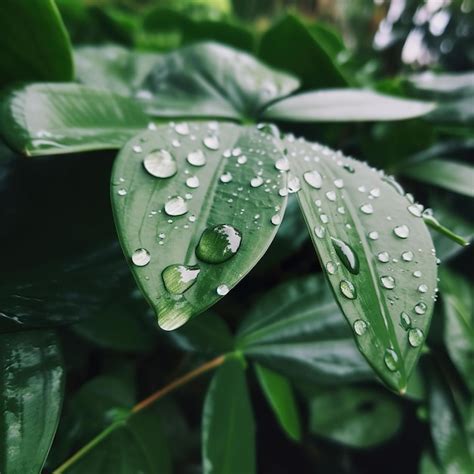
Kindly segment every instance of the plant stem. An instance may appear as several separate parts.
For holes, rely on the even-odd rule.
[[[424,223],[436,231],[444,235],[460,245],[465,246],[469,245],[469,241],[465,240],[463,237],[458,235],[446,227],[439,223],[435,217],[428,215],[423,215]]]
[[[176,389],[189,382],[195,378],[221,365],[225,360],[225,355],[220,355],[173,381],[137,404],[131,410],[130,415],[137,413],[149,406],[159,399]],[[124,423],[124,419],[112,424],[100,433],[88,443],[79,450],[54,471],[53,474],[62,474],[72,465],[84,455],[95,447],[113,431]]]

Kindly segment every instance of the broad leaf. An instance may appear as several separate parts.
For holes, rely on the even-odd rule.
[[[117,229],[126,258],[130,263],[136,281],[150,304],[157,313],[159,326],[168,330],[176,329],[192,317],[205,310],[228,292],[261,258],[275,235],[286,204],[286,197],[280,196],[279,190],[286,187],[286,174],[276,169],[274,159],[280,157],[271,135],[249,128],[213,123],[181,123],[174,126],[160,126],[157,131],[148,131],[132,139],[122,150],[116,160],[112,177],[112,199]]]
[[[264,105],[278,98],[288,95],[298,87],[298,81],[290,75],[278,72],[260,63],[250,55],[216,43],[201,43],[186,47],[161,57],[144,83],[138,98],[143,99],[144,106],[150,114],[158,116],[217,117],[234,119],[255,118]]]
[[[368,90],[356,89],[329,89],[299,94],[276,102],[264,111],[263,117],[268,119],[289,121],[308,122],[320,121],[327,122],[372,121],[381,121],[404,120],[424,115],[433,110],[434,106],[432,103],[394,97]]]
[[[351,333],[323,277],[319,275],[285,283],[268,292],[251,310],[239,329],[237,345],[247,356],[294,380],[317,383],[332,383],[351,380],[369,379],[371,375],[371,369],[358,352]]]
[[[202,423],[202,458],[204,474],[252,474],[256,472],[255,448],[255,425],[245,378],[245,371],[240,360],[234,359],[228,359],[215,375],[208,390],[204,405]]]
[[[396,182],[364,164],[321,146],[290,137],[285,142],[290,158],[292,173],[296,176],[288,181],[301,187],[298,197],[314,246],[341,308],[354,331],[358,347],[379,376],[392,388],[403,392],[420,353],[430,322],[436,288],[436,264],[432,240],[421,216],[420,207],[409,200]]]
[[[359,387],[341,387],[341,388],[326,390],[312,397],[310,401],[310,432],[354,448],[369,448],[385,442],[394,436],[400,428],[402,420],[402,411],[400,406],[393,397],[379,389]]]
[[[60,154],[91,150],[120,148],[125,142],[140,130],[146,128],[148,119],[137,104],[130,99],[102,90],[74,84],[64,84],[42,83],[20,86],[10,91],[1,105],[0,114],[0,132],[7,143],[14,149],[29,156],[52,154]]]
[[[422,182],[446,189],[453,192],[465,195],[470,197],[474,197],[474,167],[471,165],[440,159],[432,159],[415,164],[407,167],[403,170],[403,174],[416,180]]]
[[[288,71],[301,79],[303,89],[314,89],[346,86],[348,83],[336,64],[325,49],[326,41],[319,43],[317,35],[313,35],[295,16],[287,15],[270,28],[263,36],[260,43],[258,55],[265,62],[276,68]]]
[[[297,406],[291,386],[287,379],[277,373],[258,364],[255,364],[256,373],[261,387],[278,421],[282,428],[288,435],[291,439],[298,440],[301,438],[301,431],[300,420]]]
[[[436,74],[430,71],[423,73],[409,76],[409,81],[417,90],[435,93],[446,94],[467,92],[474,87],[474,72]]]
[[[63,382],[63,367],[57,339],[53,333],[45,331],[31,331],[27,332],[5,334],[0,337],[0,471],[11,474],[40,473],[51,445],[58,423],[62,402]]]
[[[69,38],[56,6],[53,0],[2,0],[0,7],[0,29],[2,33],[0,37],[0,88],[12,82],[25,80],[34,81],[67,81],[73,79],[73,66]]]

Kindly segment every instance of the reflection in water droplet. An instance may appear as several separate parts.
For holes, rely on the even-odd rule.
[[[421,315],[425,314],[427,309],[427,305],[423,302],[420,302],[416,304],[414,308],[416,314]]]
[[[196,249],[196,254],[199,259],[211,263],[221,263],[233,257],[237,252],[241,244],[242,237],[240,231],[230,225],[224,224],[220,224],[206,229],[203,233]]]
[[[316,189],[320,189],[322,185],[322,177],[321,175],[318,171],[314,170],[313,171],[309,171],[305,172],[303,176],[305,181],[312,187]]]
[[[401,312],[400,317],[400,323],[402,327],[406,330],[408,330],[411,326],[411,319],[409,315],[405,312]]]
[[[378,240],[379,236],[378,232],[376,231],[370,231],[368,235],[371,240]]]
[[[177,264],[173,264],[165,268],[162,273],[162,277],[166,290],[173,294],[182,294],[195,283],[200,272],[199,266],[189,266]]]
[[[361,319],[359,319],[355,321],[353,325],[354,331],[358,336],[361,336],[365,334],[367,330],[367,323],[363,320]]]
[[[380,278],[383,287],[390,290],[395,288],[395,279],[391,276],[383,276]]]
[[[262,177],[258,176],[253,178],[252,178],[250,182],[251,187],[255,188],[260,187],[263,183],[264,182]]]
[[[409,251],[406,251],[402,253],[402,257],[403,261],[408,262],[412,261],[414,257],[414,256],[413,252]]]
[[[399,369],[398,368],[398,364],[399,360],[397,354],[393,349],[389,348],[385,350],[384,358],[384,362],[386,366],[390,371],[394,372]]]
[[[385,251],[381,252],[377,255],[379,261],[383,263],[385,263],[389,262],[390,258],[389,253]]]
[[[424,207],[420,204],[410,204],[412,205],[408,206],[408,211],[413,215],[417,217],[421,217],[423,212]]]
[[[331,237],[331,240],[336,253],[346,268],[353,274],[359,274],[359,260],[357,255],[349,244],[337,238]]]
[[[139,248],[133,252],[131,259],[132,259],[133,264],[137,266],[142,267],[146,265],[150,262],[151,258],[150,254],[147,250],[143,248]]]
[[[401,226],[396,226],[393,230],[394,234],[398,237],[402,239],[404,239],[408,238],[409,234],[409,228],[405,225],[399,225]]]
[[[180,196],[174,196],[168,200],[165,204],[164,209],[167,215],[172,216],[179,216],[185,214],[188,210],[187,204],[185,200]]]
[[[374,211],[373,207],[371,204],[367,203],[365,204],[363,204],[360,208],[361,212],[368,215],[373,213]]]
[[[422,344],[424,336],[424,335],[421,329],[417,328],[413,328],[408,331],[408,338],[409,344],[413,347],[418,347]]]
[[[217,287],[216,291],[218,295],[223,296],[227,295],[229,292],[230,291],[227,285],[223,284]]]
[[[203,141],[204,146],[211,150],[218,150],[220,145],[219,139],[217,135],[209,135],[204,138]]]
[[[196,150],[198,151],[190,152],[187,156],[187,160],[191,165],[196,166],[204,166],[206,163],[206,158],[202,150]]]
[[[337,266],[331,261],[330,261],[326,263],[326,269],[328,273],[332,275],[336,272],[337,268]]]
[[[278,214],[274,214],[271,219],[271,223],[274,225],[279,225],[281,222],[281,216]]]
[[[426,284],[422,284],[418,286],[418,291],[421,293],[426,293],[428,290],[428,286]]]
[[[232,181],[232,174],[230,172],[226,172],[220,176],[220,181],[223,183],[230,183],[228,182]]]
[[[350,281],[346,280],[342,280],[339,285],[342,295],[349,299],[355,299],[357,295],[357,292],[355,287]]]
[[[287,158],[286,157],[284,158],[278,159],[275,163],[275,168],[280,171],[288,171],[290,168],[289,162]]]
[[[196,176],[192,176],[186,179],[186,185],[190,188],[194,189],[199,187],[200,183],[199,178]]]
[[[167,150],[161,149],[159,150],[153,151],[146,156],[143,161],[143,165],[148,173],[155,177],[162,178],[168,178],[176,174],[177,170],[177,165],[175,159]]]
[[[287,186],[289,194],[290,193],[294,193],[298,192],[301,188],[301,186],[299,178],[295,176],[292,176],[290,175]]]
[[[321,226],[316,226],[314,229],[315,235],[319,238],[323,238],[325,235],[325,228]]]

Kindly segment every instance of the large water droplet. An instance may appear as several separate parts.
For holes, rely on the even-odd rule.
[[[390,258],[389,253],[385,251],[381,251],[377,256],[378,260],[383,263],[385,263],[389,262]]]
[[[400,323],[402,327],[406,330],[408,330],[411,326],[411,319],[409,315],[405,312],[401,312],[400,317]]]
[[[389,348],[385,350],[384,358],[384,362],[386,366],[390,371],[394,372],[398,370],[398,364],[399,360],[397,354],[393,349]]]
[[[217,135],[208,135],[203,139],[203,143],[208,149],[213,150],[218,150],[220,145],[219,139]]]
[[[408,338],[409,344],[413,347],[418,347],[422,344],[424,337],[423,331],[421,329],[417,328],[413,328],[408,331]]]
[[[373,206],[369,203],[365,203],[367,204],[363,204],[360,208],[361,212],[368,215],[372,214],[374,211]]]
[[[177,164],[174,158],[168,151],[162,149],[160,150],[153,151],[146,156],[143,161],[143,165],[148,173],[155,177],[162,178],[168,178],[176,174],[177,170]]]
[[[179,216],[185,214],[188,210],[187,204],[184,198],[180,196],[174,196],[168,200],[165,204],[164,209],[167,215],[172,216]]]
[[[417,217],[421,217],[423,212],[424,207],[420,204],[415,204],[417,203],[409,205],[408,207],[408,211],[413,215]]]
[[[346,280],[342,280],[339,285],[342,295],[349,299],[355,299],[357,295],[357,292],[355,287],[350,281]]]
[[[202,150],[197,150],[193,152],[190,152],[187,156],[187,160],[191,165],[196,166],[204,166],[206,163],[206,158]]]
[[[393,230],[394,234],[398,237],[402,239],[404,239],[408,238],[409,234],[409,228],[405,225],[399,225],[401,226],[396,226]]]
[[[291,174],[288,180],[287,188],[289,193],[294,193],[298,192],[301,188],[301,186],[299,178],[295,176],[291,176]]]
[[[420,302],[416,304],[414,308],[416,314],[421,315],[425,314],[427,309],[427,305],[423,302]]]
[[[275,168],[280,171],[287,171],[290,169],[290,165],[288,160],[285,156],[284,158],[278,159],[275,163]]]
[[[241,244],[242,237],[240,231],[230,225],[224,224],[220,224],[213,227],[206,229],[203,233],[196,249],[196,254],[199,259],[211,263],[221,263],[233,257],[237,252]]]
[[[257,177],[252,178],[250,182],[251,187],[255,188],[260,187],[263,183],[264,182],[262,177],[261,176],[257,176]]]
[[[190,188],[195,189],[193,188],[198,188],[200,184],[199,178],[196,176],[192,176],[186,179],[186,185]]]
[[[199,266],[190,266],[177,264],[173,264],[165,268],[162,273],[162,277],[166,290],[173,294],[182,294],[195,283],[200,272]]]
[[[359,260],[357,255],[351,247],[351,246],[339,239],[331,237],[332,244],[337,254],[341,261],[347,269],[353,274],[359,274]]]
[[[229,292],[230,291],[227,285],[223,284],[222,284],[217,287],[216,291],[218,295],[223,296],[227,295]]]
[[[367,329],[367,323],[363,320],[361,319],[359,319],[355,321],[353,325],[354,331],[358,336],[361,336],[366,333]]]
[[[311,170],[313,171],[309,171],[305,172],[303,176],[305,181],[312,187],[316,189],[320,189],[322,185],[322,178],[321,174],[317,171],[315,170]]]
[[[150,253],[144,248],[139,248],[134,251],[131,258],[134,265],[141,267],[145,266],[146,265],[150,262],[151,258]]]
[[[414,256],[413,252],[409,251],[406,251],[402,253],[402,260],[406,262],[409,262],[413,260]]]
[[[314,229],[315,235],[319,238],[323,238],[325,235],[325,228],[321,226],[316,226]]]
[[[271,217],[271,223],[274,225],[279,225],[281,222],[281,216],[278,214],[276,214]]]
[[[383,287],[390,290],[395,288],[395,279],[391,276],[383,276],[380,278]]]

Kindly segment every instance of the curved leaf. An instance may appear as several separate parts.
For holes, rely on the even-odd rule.
[[[29,156],[52,154],[61,154],[81,151],[119,148],[130,138],[140,130],[146,128],[148,120],[138,104],[130,99],[102,90],[74,84],[64,84],[42,83],[22,86],[13,89],[2,102],[0,112],[0,131],[6,142],[14,149]]]
[[[262,107],[271,101],[289,94],[299,86],[298,81],[290,75],[276,71],[260,63],[250,55],[216,43],[198,43],[181,49],[161,57],[144,83],[137,97],[142,99],[147,112],[155,116],[218,117],[234,119],[255,118]]]
[[[290,157],[292,171],[299,179],[301,187],[298,198],[317,253],[342,310],[353,329],[360,350],[380,377],[392,388],[403,392],[420,353],[429,325],[434,304],[437,271],[432,240],[422,218],[420,209],[405,196],[402,189],[390,178],[364,164],[321,146],[290,137],[285,141]]]
[[[45,331],[31,331],[0,335],[0,471],[11,474],[35,474],[41,471],[57,428],[62,402],[63,382],[63,367],[57,339],[53,333]]]
[[[255,449],[255,430],[253,414],[245,378],[245,371],[240,360],[234,359],[228,359],[218,370],[213,379],[207,393],[204,405],[202,423],[202,448],[203,470],[204,474],[252,474],[256,472]]]
[[[2,33],[0,37],[0,88],[12,82],[25,80],[34,81],[67,81],[73,79],[73,63],[68,35],[54,1],[50,0],[3,0],[0,5],[0,29]]]
[[[309,92],[288,97],[273,104],[263,112],[263,117],[268,119],[304,122],[339,122],[362,121],[382,121],[403,120],[422,116],[434,110],[434,104],[410,99],[406,99],[385,95],[374,91],[358,89],[328,89],[314,92]]]
[[[281,218],[287,200],[277,192],[286,185],[286,175],[275,168],[273,158],[278,156],[272,136],[253,129],[211,122],[160,126],[157,131],[146,132],[132,139],[122,150],[116,160],[112,177],[112,199],[117,229],[126,258],[130,261],[135,251],[142,248],[142,255],[150,255],[150,262],[142,266],[131,264],[132,271],[138,284],[151,306],[156,310],[160,327],[169,330],[175,329],[216,302],[242,278],[261,258],[276,233],[278,226],[272,224],[272,217]],[[176,174],[169,178],[158,178],[145,171],[144,158],[163,149],[169,165]],[[173,271],[163,275],[163,270],[172,265],[198,266],[189,277],[186,285],[183,279],[169,280],[167,290],[163,282]],[[205,230],[208,230],[199,253],[196,249]],[[176,204],[178,209],[165,209],[165,204]],[[191,160],[194,166],[186,159],[191,152]],[[185,284],[179,290],[175,285]],[[169,167],[164,174],[169,175]],[[205,145],[210,140],[210,147]]]

